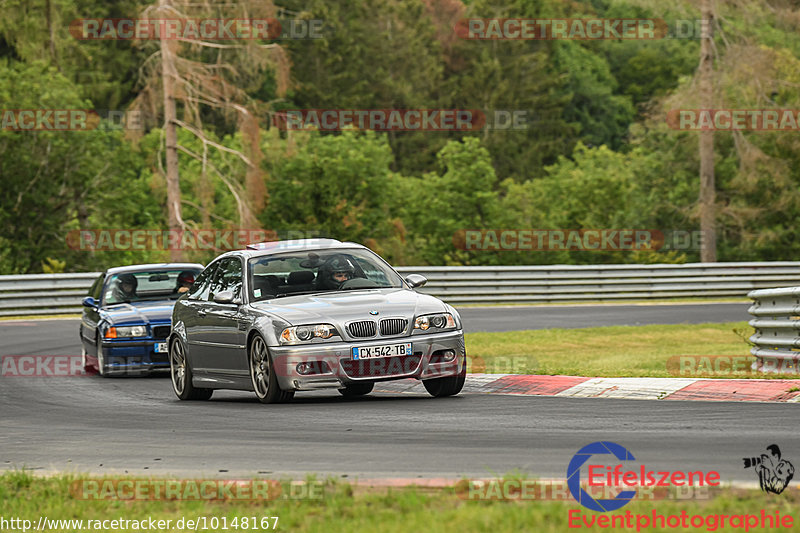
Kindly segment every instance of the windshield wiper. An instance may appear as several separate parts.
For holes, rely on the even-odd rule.
[[[289,296],[303,295],[316,294],[320,294],[334,291],[326,291],[314,290],[312,291],[302,291],[286,293],[281,293],[277,294],[274,298],[279,298]]]

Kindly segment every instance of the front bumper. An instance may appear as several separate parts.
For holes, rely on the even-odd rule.
[[[449,332],[389,338],[371,339],[367,341],[326,343],[290,346],[270,347],[274,367],[280,387],[285,390],[308,390],[342,388],[352,383],[384,381],[407,378],[428,379],[458,375],[466,364],[463,330]],[[352,347],[380,344],[391,344],[412,342],[412,355],[352,361]],[[308,363],[315,373],[308,375],[299,373],[297,367],[299,363]],[[448,351],[454,352],[453,360],[446,361],[441,354]]]
[[[108,374],[119,375],[141,375],[152,371],[169,370],[169,358],[167,352],[156,352],[156,344],[167,343],[166,339],[143,338],[139,340],[131,341],[102,340],[100,348],[103,352]]]

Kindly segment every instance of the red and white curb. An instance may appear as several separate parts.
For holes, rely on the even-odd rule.
[[[574,376],[524,375],[502,374],[468,374],[463,393],[477,393],[588,398],[719,401],[784,402],[800,402],[800,380],[774,379],[718,379],[696,378],[638,378],[634,377],[612,378],[595,378]],[[421,381],[408,379],[376,384],[376,392],[426,393]]]

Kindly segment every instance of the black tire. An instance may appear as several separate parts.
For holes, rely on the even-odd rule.
[[[374,383],[370,382],[366,383],[356,383],[347,385],[344,389],[338,389],[339,393],[346,397],[354,397],[363,396],[368,394],[372,391],[374,387]]]
[[[86,350],[85,340],[83,336],[82,327],[81,325],[79,328],[79,337],[81,344],[81,357],[82,363],[81,365],[84,372],[88,374],[94,374],[96,369],[88,364],[88,353]]]
[[[200,401],[210,399],[213,393],[213,389],[199,388],[192,385],[192,372],[186,356],[186,350],[183,345],[178,339],[174,339],[170,344],[169,349],[170,373],[173,390],[178,398],[185,401]]]
[[[262,403],[268,404],[279,403],[284,403],[290,401],[294,396],[294,391],[285,391],[280,388],[274,366],[265,342],[261,336],[257,334],[253,338],[248,347],[248,358],[252,385],[257,398]]]
[[[88,360],[88,354],[85,348],[85,345],[82,344],[81,352],[82,362],[82,367],[83,371],[87,374],[95,374],[96,370],[94,366],[89,365]]]
[[[99,333],[96,338],[96,348],[97,368],[97,372],[100,377],[108,377],[108,368],[106,364],[101,342],[101,338]]]
[[[427,380],[423,380],[423,384],[428,393],[432,396],[437,398],[451,396],[458,394],[462,390],[465,383],[466,373],[466,357],[464,359],[461,372],[458,375],[432,379]]]

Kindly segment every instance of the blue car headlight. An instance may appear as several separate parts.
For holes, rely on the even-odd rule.
[[[143,337],[147,336],[147,328],[143,325],[137,325],[135,326],[129,326],[111,327],[107,329],[104,335],[105,338],[136,337]]]

